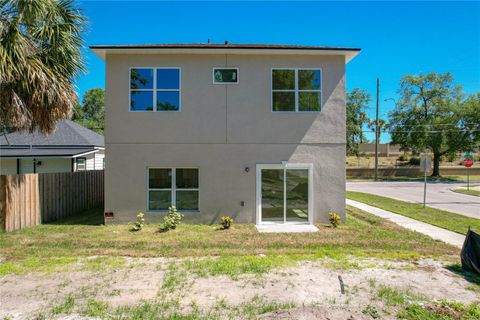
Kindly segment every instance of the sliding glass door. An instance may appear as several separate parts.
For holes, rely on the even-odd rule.
[[[261,197],[262,221],[283,222],[284,220],[285,203],[284,198],[284,169],[262,169],[261,174]]]
[[[286,219],[287,222],[291,221],[296,222],[308,222],[308,203],[309,173],[308,169],[286,169],[285,175],[286,177]]]
[[[257,165],[257,223],[285,223],[289,222],[304,223],[309,223],[310,203],[310,165],[298,164],[300,165]]]

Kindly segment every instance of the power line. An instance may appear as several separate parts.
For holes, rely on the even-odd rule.
[[[426,126],[432,127],[439,126],[455,126],[458,124],[454,123],[447,123],[443,124],[417,124],[411,125],[403,124],[398,126],[405,127],[409,127]],[[462,123],[462,125],[480,125],[477,123]]]
[[[471,129],[473,130],[465,129],[451,129],[447,130],[429,130],[425,131],[411,130],[404,131],[390,130],[384,130],[380,132],[384,133],[431,133],[452,132],[480,132],[480,129]],[[375,133],[375,130],[361,130],[357,132],[368,133]],[[351,130],[347,130],[347,132],[354,132]]]

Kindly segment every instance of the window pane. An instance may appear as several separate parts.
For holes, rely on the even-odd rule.
[[[153,89],[153,69],[137,68],[133,69],[131,69],[130,74],[131,89]]]
[[[286,221],[308,221],[308,170],[304,169],[287,169],[286,172]]]
[[[149,170],[149,188],[155,188],[159,189],[164,188],[171,188],[171,169],[163,168],[152,168],[150,169]]]
[[[299,92],[299,111],[320,111],[321,101],[321,93],[319,92]]]
[[[169,209],[167,208],[171,206],[171,191],[149,191],[149,210],[167,210]]]
[[[217,83],[237,83],[238,81],[238,73],[237,69],[214,69],[214,82]]]
[[[299,89],[302,90],[320,90],[320,70],[299,70],[298,76],[299,78]]]
[[[176,169],[176,187],[179,188],[198,188],[198,169]]]
[[[180,74],[179,69],[157,69],[157,89],[179,89],[180,87]]]
[[[157,91],[157,111],[178,111],[179,109],[180,102],[179,101],[180,97],[180,93],[177,91]]]
[[[76,158],[77,164],[77,170],[86,170],[86,159],[82,158]]]
[[[176,194],[176,208],[179,210],[198,210],[198,191],[177,191]]]
[[[284,173],[283,169],[262,169],[261,172],[261,217],[262,221],[284,221]]]
[[[131,91],[131,95],[130,108],[131,111],[153,111],[153,92],[151,91]]]
[[[294,90],[295,88],[295,71],[293,70],[272,70],[272,78],[273,84],[272,88],[275,90]]]
[[[273,111],[295,111],[295,93],[293,92],[273,92]]]

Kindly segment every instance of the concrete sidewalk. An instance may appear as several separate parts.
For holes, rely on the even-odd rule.
[[[462,248],[465,236],[460,234],[413,219],[381,209],[357,201],[346,199],[346,204],[353,207],[357,208],[372,214],[389,220],[403,227],[426,235],[434,239],[439,240],[457,247]]]

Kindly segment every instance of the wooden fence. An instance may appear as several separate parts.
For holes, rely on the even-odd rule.
[[[104,172],[98,171],[91,171],[56,173],[26,174],[4,176],[0,176],[0,226],[6,231],[11,231],[55,220],[77,214],[89,209],[103,206],[104,196]]]

